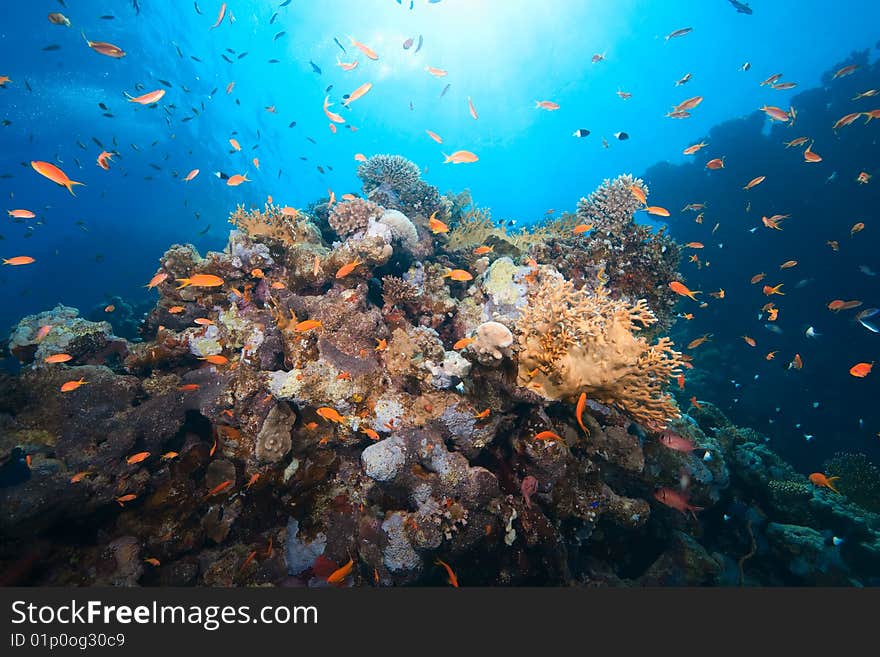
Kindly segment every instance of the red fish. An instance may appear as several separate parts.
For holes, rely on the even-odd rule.
[[[686,515],[689,513],[696,519],[695,512],[703,510],[703,507],[694,506],[689,503],[689,497],[687,493],[682,493],[666,487],[655,490],[653,495],[656,500],[669,507],[677,510]]]
[[[689,453],[695,450],[696,448],[692,442],[679,434],[672,431],[664,431],[659,437],[659,442],[668,448],[685,453]]]

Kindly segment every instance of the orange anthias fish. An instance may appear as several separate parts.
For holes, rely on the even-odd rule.
[[[706,169],[712,170],[716,170],[724,168],[724,158],[716,158],[709,161],[705,166]]]
[[[668,210],[660,206],[647,206],[643,209],[649,214],[659,216],[667,217],[671,216]]]
[[[488,254],[494,251],[494,246],[487,246],[486,245],[475,248],[473,252],[474,254],[479,256]]]
[[[97,157],[96,161],[99,166],[105,170],[109,170],[109,162],[115,154],[107,151],[102,151]]]
[[[592,224],[578,224],[573,230],[573,234],[580,235],[589,231],[592,230],[593,226]]]
[[[319,320],[309,319],[310,320],[305,320],[298,323],[294,326],[294,330],[298,332],[307,332],[319,328],[323,328],[322,324]]]
[[[440,144],[444,143],[441,137],[435,133],[429,130],[426,130],[426,132],[430,138],[436,142],[436,143]]]
[[[865,224],[862,222],[856,222],[851,228],[851,237],[855,235],[856,233],[860,232],[865,228]]]
[[[328,109],[334,104],[329,102],[329,94],[325,98],[323,105],[323,109],[326,116],[332,121],[338,123],[345,123],[345,119],[340,115],[338,113],[332,112]]]
[[[370,48],[364,44],[357,42],[353,37],[349,36],[352,45],[360,50],[367,57],[372,60],[378,60],[378,56],[375,51]]]
[[[822,157],[818,154],[813,151],[812,150],[813,143],[811,143],[804,152],[804,158],[805,162],[810,163],[816,163],[822,161]]]
[[[70,392],[75,390],[81,386],[88,383],[82,378],[78,380],[72,380],[65,383],[59,388],[62,393]]]
[[[636,184],[632,184],[629,188],[632,195],[642,204],[646,204],[647,196],[643,187]]]
[[[125,92],[125,95],[129,102],[137,103],[143,105],[149,105],[158,102],[165,94],[165,89],[160,89],[142,95],[137,97],[134,97]]]
[[[683,101],[674,107],[674,111],[678,112],[682,112],[691,110],[698,106],[703,100],[703,96],[696,96],[691,98],[690,98]]]
[[[231,486],[235,482],[232,480],[226,480],[224,481],[208,491],[205,497],[211,497],[218,494],[222,492]]]
[[[748,190],[760,184],[765,180],[765,176],[759,176],[754,178],[750,181],[743,188],[744,190]]]
[[[129,502],[137,498],[137,495],[133,494],[127,494],[116,498],[115,500],[119,505],[124,507],[125,503]]]
[[[247,174],[235,174],[230,176],[226,182],[227,186],[238,186],[245,182],[252,182],[247,178]]]
[[[778,350],[774,351],[772,351],[767,353],[765,357],[766,360],[769,361],[774,359],[776,354],[778,353]]]
[[[30,256],[16,256],[8,259],[3,259],[3,265],[20,266],[34,263],[35,259]]]
[[[474,338],[466,337],[467,338],[462,338],[457,341],[453,344],[453,350],[457,350],[465,348],[469,345],[474,342]]]
[[[781,270],[795,267],[798,263],[798,261],[794,260],[788,260],[780,265],[779,269]]]
[[[535,103],[536,103],[535,107],[537,108],[544,109],[550,111],[554,111],[560,109],[560,105],[552,101],[545,100],[541,101],[536,100]]]
[[[193,180],[196,176],[197,177],[200,171],[199,169],[192,169],[183,180],[184,182],[188,182]]]
[[[778,107],[764,105],[759,109],[767,114],[771,119],[783,122],[787,122],[791,119],[790,114]]]
[[[436,77],[443,77],[449,74],[446,70],[437,68],[436,67],[426,66],[425,70]]]
[[[371,440],[376,441],[380,440],[379,434],[374,430],[370,428],[366,427],[361,427],[359,430],[368,436]]]
[[[88,40],[83,32],[82,35],[89,47],[100,54],[114,58],[119,58],[124,57],[126,53],[116,45],[105,42],[95,42]]]
[[[473,275],[464,270],[458,269],[453,269],[441,277],[445,278],[449,278],[455,281],[469,281],[473,279]]]
[[[343,106],[347,107],[353,102],[361,98],[370,91],[372,87],[372,83],[367,82],[360,86],[350,94],[348,98],[343,101]]]
[[[850,75],[859,68],[859,64],[853,64],[844,67],[835,72],[832,79],[836,79]]]
[[[683,155],[690,155],[694,154],[707,145],[705,142],[701,142],[690,146],[683,150]]]
[[[789,365],[789,369],[793,369],[800,370],[803,368],[803,361],[799,354],[796,353]]]
[[[702,249],[704,248],[704,244],[700,242],[689,242],[685,244],[686,249],[687,248],[698,249]]]
[[[838,490],[834,486],[834,482],[840,478],[836,476],[828,477],[823,473],[817,473],[809,474],[809,481],[819,487],[824,487],[830,489],[835,493],[840,494]]]
[[[533,439],[540,441],[551,441],[562,442],[562,438],[553,432],[551,431],[542,431],[535,435]]]
[[[585,392],[582,392],[579,397],[577,402],[575,411],[578,424],[583,431],[589,435],[590,433],[583,421],[583,413],[585,409],[586,405],[587,397]]]
[[[800,137],[795,139],[788,142],[784,142],[785,147],[788,148],[801,146],[810,140],[809,137]]]
[[[762,272],[762,273],[757,274],[750,279],[750,283],[752,284],[756,284],[763,280],[766,276],[766,274]]]
[[[337,65],[345,71],[350,71],[358,66],[358,60],[354,60],[353,62],[342,62],[338,56],[337,58]]]
[[[7,210],[7,214],[11,217],[19,219],[28,219],[35,218],[36,214],[30,210],[22,209],[16,209],[12,210]]]
[[[228,358],[222,355],[218,354],[214,354],[203,357],[199,357],[199,360],[203,360],[209,363],[216,365],[224,365],[228,363]]]
[[[697,301],[695,295],[702,293],[699,291],[691,291],[688,287],[681,283],[677,281],[673,281],[669,283],[670,289],[677,294],[682,296],[686,296],[695,301]]]
[[[689,342],[686,348],[689,349],[693,349],[700,346],[706,342],[710,341],[713,334],[709,333],[704,334],[704,335]]]
[[[328,407],[319,407],[316,411],[317,414],[325,420],[339,424],[344,424],[346,419],[337,412],[334,408]]]
[[[872,176],[866,172],[863,171],[858,174],[856,181],[861,184],[868,184]]]
[[[75,196],[72,187],[74,185],[85,185],[83,183],[70,180],[66,174],[61,169],[50,163],[42,161],[31,161],[31,166],[36,172],[59,185],[67,188],[70,193]]]
[[[863,378],[867,376],[871,371],[873,366],[873,362],[869,363],[862,362],[857,364],[850,368],[849,373],[853,376],[859,378]]]
[[[72,355],[65,353],[59,353],[46,357],[44,360],[45,363],[54,364],[67,362],[73,359]]]
[[[780,289],[783,285],[781,282],[779,285],[773,286],[765,285],[763,288],[763,292],[766,296],[779,295],[785,295],[785,293],[781,292]]]
[[[457,577],[454,572],[452,568],[447,563],[443,561],[438,558],[435,562],[438,565],[442,566],[446,571],[448,579],[448,583],[452,586],[458,588],[459,584]]]
[[[363,262],[356,258],[355,260],[348,263],[339,268],[336,273],[335,276],[336,279],[340,279],[345,277],[351,273],[357,267]]]
[[[181,289],[189,286],[198,287],[216,287],[224,285],[224,280],[217,276],[209,274],[197,274],[187,278],[179,278],[175,281],[182,284],[177,287],[177,289]]]
[[[449,233],[449,228],[447,224],[440,220],[436,219],[437,211],[434,211],[431,215],[429,219],[429,228],[433,234],[444,233]]]
[[[756,345],[756,341],[752,338],[749,336],[744,335],[742,336],[741,336],[746,343],[751,347],[755,347]]]
[[[837,120],[831,128],[835,131],[842,127],[850,125],[860,116],[861,116],[861,112],[855,112],[846,115]]]
[[[216,22],[208,29],[212,30],[218,27],[222,22],[224,18],[226,12],[227,6],[225,2],[221,4]]]
[[[479,420],[488,418],[490,415],[491,411],[488,407],[482,411],[477,413],[474,415],[474,419],[475,419]]]
[[[327,577],[326,581],[330,584],[340,584],[351,574],[354,564],[353,559],[350,558],[347,563],[334,571]]]
[[[146,451],[137,453],[126,458],[126,462],[131,465],[139,463],[144,461],[150,456],[150,452]]]
[[[232,148],[236,151],[241,151],[241,147],[238,141],[234,138],[230,138],[228,141]]]
[[[448,155],[444,153],[443,155],[445,159],[443,164],[450,163],[456,164],[477,162],[479,158],[477,155],[469,151],[464,150],[460,150],[452,153],[453,154]]]
[[[789,217],[791,215],[782,215],[778,214],[770,217],[762,216],[762,222],[766,227],[777,230],[782,230],[779,225],[781,221]]]

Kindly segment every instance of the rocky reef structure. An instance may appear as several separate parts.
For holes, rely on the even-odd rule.
[[[853,518],[850,507],[809,488],[810,504],[800,492],[771,491],[770,480],[799,480],[776,456],[705,406],[695,420],[681,415],[665,388],[681,363],[669,340],[641,335],[658,321],[647,299],[653,290],[574,281],[570,267],[539,258],[545,226],[532,230],[520,245],[493,232],[496,247],[475,255],[462,235],[433,234],[426,225],[431,212],[465,217],[464,198],[448,205],[420,177],[418,167],[397,156],[376,156],[359,168],[367,198],[315,204],[310,213],[267,204],[263,210],[235,209],[227,247],[202,256],[190,245],[174,245],[163,255],[153,281],[158,300],[140,326],[141,341],[118,339],[107,322],[90,322],[65,306],[22,319],[8,341],[21,371],[0,377],[0,579],[3,583],[89,585],[328,586],[328,575],[352,559],[353,567],[341,585],[444,584],[438,557],[453,566],[462,585],[638,585],[723,583],[742,548],[745,524],[734,525],[714,543],[703,536],[700,523],[722,523],[718,509],[746,490],[775,525],[753,521],[748,527],[759,544],[743,569],[748,581],[798,552],[804,557],[797,576],[807,581],[819,547],[812,532],[840,526],[866,562],[877,552],[874,520]],[[631,214],[632,201],[612,194],[603,203],[625,202],[619,216]],[[848,573],[848,557],[828,567]]]

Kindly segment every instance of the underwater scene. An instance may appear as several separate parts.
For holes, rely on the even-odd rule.
[[[38,0],[3,4],[0,26],[0,294],[0,586],[442,587],[880,586],[880,259],[880,4],[867,0],[786,2],[599,0]]]

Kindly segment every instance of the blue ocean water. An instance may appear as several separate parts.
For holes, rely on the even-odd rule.
[[[836,134],[802,110],[802,125],[827,161],[808,173],[797,152],[771,176],[758,138],[794,139],[801,131],[770,126],[762,113],[751,119],[752,129],[727,136],[731,150],[706,149],[712,157],[726,156],[726,170],[706,173],[703,158],[689,168],[683,150],[726,122],[749,117],[765,103],[787,108],[803,91],[828,87],[830,75],[855,51],[868,51],[860,71],[837,82],[860,91],[880,87],[875,60],[880,8],[870,1],[789,3],[752,1],[753,14],[738,13],[728,0],[707,2],[467,0],[415,1],[232,2],[214,30],[221,2],[73,1],[5,4],[0,36],[0,74],[12,78],[0,91],[1,187],[6,209],[30,208],[37,218],[18,223],[2,218],[2,256],[31,255],[34,266],[0,268],[0,327],[7,329],[23,315],[64,303],[90,312],[117,296],[135,304],[151,299],[144,287],[170,243],[192,243],[202,252],[223,247],[229,228],[226,217],[236,205],[261,206],[267,196],[299,208],[324,195],[359,191],[354,154],[400,153],[423,167],[423,177],[442,191],[470,189],[478,204],[491,208],[494,217],[524,225],[540,220],[548,210],[570,210],[603,180],[625,172],[646,176],[655,204],[671,209],[670,230],[679,241],[702,240],[711,268],[682,269],[695,290],[727,289],[727,301],[673,330],[679,343],[714,332],[711,360],[695,359],[702,381],[696,397],[717,400],[736,421],[768,433],[799,466],[813,469],[841,447],[878,455],[880,413],[873,405],[877,376],[854,380],[847,371],[852,364],[877,358],[878,337],[852,321],[853,312],[834,316],[824,305],[838,297],[880,306],[876,278],[858,271],[858,264],[880,273],[873,234],[879,178],[863,186],[854,181],[860,171],[877,174],[877,124],[864,126],[863,118]],[[755,318],[765,300],[747,281],[761,270],[772,284],[785,281],[778,336]],[[48,160],[85,185],[73,196],[34,173],[30,160]],[[703,229],[723,221],[715,237],[695,228],[678,209],[691,202],[709,202]],[[352,128],[331,133],[321,105],[326,95]],[[672,106],[696,94],[705,99],[685,121],[665,117]],[[744,220],[741,186],[758,174],[769,178],[750,198],[755,207]],[[479,163],[444,166],[443,154],[460,148],[478,153]],[[760,226],[760,214],[793,213],[781,235]],[[116,60],[89,49],[83,37],[121,46],[126,56]],[[167,91],[157,106],[128,103],[124,93],[135,95],[158,89]],[[792,90],[773,90],[758,83],[776,72],[798,85]],[[368,81],[374,87],[345,110],[342,97]],[[349,35],[375,49],[380,59],[371,62],[352,46]],[[251,182],[230,188],[215,174],[246,174]],[[796,379],[786,367],[794,352],[802,355],[806,366]],[[118,151],[107,172],[95,164],[101,150]],[[49,11],[65,12],[72,26],[53,25],[45,17]],[[769,269],[790,258],[800,261],[793,273]],[[559,103],[557,112],[535,108],[539,99]],[[852,106],[865,112],[877,105],[875,96]],[[753,354],[741,341],[743,333],[759,340]],[[832,258],[825,241],[839,239],[842,250]],[[336,63],[358,59],[358,68],[346,73]],[[823,336],[811,341],[802,334],[812,324]],[[867,229],[851,238],[848,227],[859,220]],[[683,37],[664,38],[681,27],[694,29]],[[181,179],[195,167],[201,174],[188,184]],[[428,65],[448,71],[443,78],[429,74]],[[429,139],[426,129],[443,136],[442,146]],[[793,289],[800,279],[812,279],[799,293]],[[241,143],[241,152],[231,152],[230,137]],[[480,119],[469,115],[469,97]],[[774,362],[763,356],[778,349]]]

